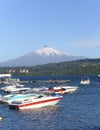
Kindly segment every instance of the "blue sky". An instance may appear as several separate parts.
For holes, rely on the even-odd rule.
[[[47,45],[61,51],[63,51],[75,56],[84,56],[92,58],[100,58],[100,0],[0,0],[0,62],[3,61],[16,58],[23,55],[36,50],[44,46],[45,45]]]

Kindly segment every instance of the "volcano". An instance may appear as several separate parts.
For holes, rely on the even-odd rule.
[[[76,60],[85,59],[85,57],[81,56],[73,56],[69,54],[55,49],[51,47],[45,46],[41,48],[39,48],[39,49],[35,51],[24,55],[17,58],[13,59],[3,62],[0,63],[0,66],[9,67],[9,66],[12,67],[17,66],[15,67],[20,66],[30,66],[41,65],[49,63],[55,63],[67,61],[71,61]]]

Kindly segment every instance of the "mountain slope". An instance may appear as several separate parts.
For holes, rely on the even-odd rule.
[[[19,57],[18,58],[7,61],[0,63],[0,66],[31,66],[43,64],[52,63],[56,63],[65,61],[69,61],[83,59],[85,58],[83,57],[72,56],[68,54],[57,50],[47,46],[44,47],[39,49],[34,52],[26,54],[26,55]]]
[[[46,46],[44,46],[44,47],[37,50],[36,53],[40,55],[41,56],[56,56],[54,55],[58,56],[62,56],[65,55],[69,56],[69,54],[62,52],[59,51],[53,48]]]

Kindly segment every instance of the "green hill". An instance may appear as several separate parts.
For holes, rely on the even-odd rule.
[[[11,73],[13,75],[59,75],[74,74],[100,74],[100,59],[86,59],[84,60],[72,61],[68,62],[54,63],[42,65],[35,66],[29,67],[0,67],[0,73]]]

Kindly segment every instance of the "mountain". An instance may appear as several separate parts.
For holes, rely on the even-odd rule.
[[[59,51],[53,48],[46,46],[43,47],[33,52],[27,54],[23,56],[19,57],[15,59],[10,60],[3,62],[0,63],[0,66],[5,66],[5,67],[9,66],[13,67],[11,66],[32,66],[44,64],[51,63],[56,63],[66,61],[70,61],[82,59],[85,59],[85,57],[79,56],[73,56],[64,52]]]

